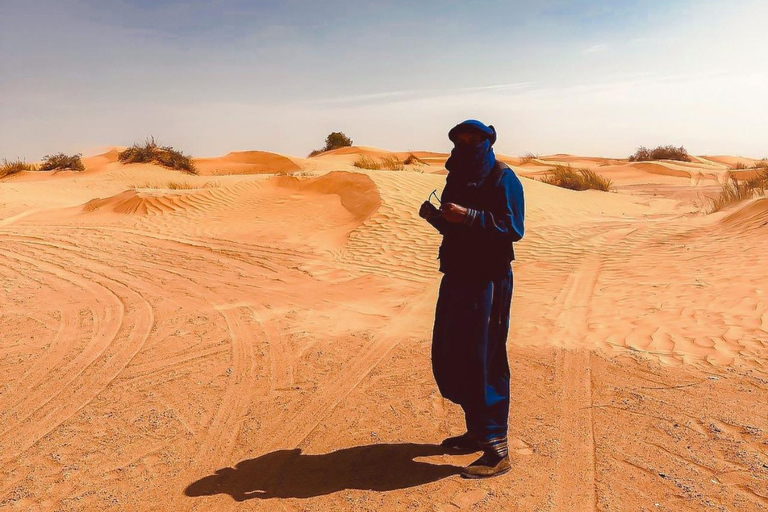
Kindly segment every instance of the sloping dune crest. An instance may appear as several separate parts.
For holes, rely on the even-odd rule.
[[[768,229],[768,198],[761,198],[743,206],[726,216],[721,221],[721,226],[743,233],[755,233],[759,230],[763,231]]]
[[[297,190],[322,194],[335,194],[340,197],[342,206],[358,219],[363,220],[372,215],[381,206],[381,196],[375,184],[371,178],[363,174],[340,171],[335,171],[317,178],[303,180],[292,176],[278,176],[273,180],[278,186]]]
[[[86,203],[82,208],[84,212],[107,211],[123,214],[142,215],[159,215],[173,212],[200,208],[204,198],[209,201],[213,198],[210,190],[176,193],[170,191],[154,192],[139,191],[132,189],[106,198],[97,198]]]
[[[242,151],[232,152],[222,157],[204,158],[195,158],[194,162],[200,174],[205,175],[238,174],[262,174],[282,172],[293,172],[301,170],[300,166],[290,158],[280,154],[262,151]]]

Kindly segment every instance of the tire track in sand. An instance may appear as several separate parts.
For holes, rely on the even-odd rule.
[[[555,491],[555,510],[582,512],[594,511],[596,507],[594,434],[592,412],[591,352],[586,350],[561,349],[556,353],[555,377],[561,387],[560,406],[560,438],[557,467],[557,487]],[[580,339],[588,329],[588,309],[601,266],[599,259],[593,258],[587,260],[569,279],[569,285],[558,314],[555,333],[553,339],[558,341]]]
[[[267,336],[256,316],[254,307],[248,303],[231,303],[212,290],[201,287],[191,276],[199,273],[177,269],[176,275],[183,276],[187,285],[195,285],[190,291],[193,295],[208,295],[209,299],[205,301],[206,306],[224,320],[230,338],[231,364],[222,398],[196,442],[198,447],[195,459],[209,465],[212,460],[228,460],[248,411],[256,387],[258,372],[258,360],[254,347]],[[70,247],[63,241],[53,237],[47,242],[29,241],[30,245],[63,251],[73,258],[72,267],[97,267],[101,270],[122,273],[115,264],[107,267],[92,260],[75,247]],[[130,262],[132,267],[155,271],[160,270],[157,262],[146,262],[136,258]],[[191,257],[191,253],[207,255],[206,245],[186,247],[185,257]],[[149,282],[143,281],[139,284],[149,293],[162,294],[164,290]],[[125,262],[121,259],[129,256],[117,248],[111,251],[115,262]],[[134,240],[121,239],[121,244],[125,245]],[[218,255],[219,259],[233,260],[225,255]],[[85,252],[94,248],[85,245]]]
[[[154,318],[151,306],[141,295],[124,284],[91,270],[80,269],[82,273],[75,273],[52,261],[46,261],[48,254],[43,251],[36,253],[31,244],[21,243],[16,252],[2,251],[5,256],[14,259],[22,264],[34,266],[55,278],[70,282],[94,295],[103,308],[96,317],[97,323],[88,346],[55,378],[42,383],[15,405],[0,437],[0,446],[4,447],[0,460],[0,466],[7,464],[32,446],[41,438],[83,408],[111,383],[141,348],[148,337],[152,327]],[[30,257],[20,253],[25,249],[32,252]]]
[[[582,512],[595,511],[597,506],[594,428],[592,409],[592,388],[591,363],[592,351],[585,349],[558,348],[555,363],[555,380],[561,385],[559,421],[561,434],[558,455],[555,496],[555,510]],[[605,232],[594,239],[599,245],[592,247],[593,255],[587,257],[576,271],[569,276],[563,293],[557,298],[554,311],[555,321],[553,340],[566,346],[582,340],[588,331],[593,295],[603,264],[600,254],[611,254],[608,250],[637,229],[624,227]]]

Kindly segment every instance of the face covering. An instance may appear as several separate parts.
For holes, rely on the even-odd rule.
[[[473,186],[479,186],[490,173],[495,165],[496,161],[490,140],[486,139],[477,145],[457,144],[453,149],[445,165],[449,173],[447,179],[448,182]]]

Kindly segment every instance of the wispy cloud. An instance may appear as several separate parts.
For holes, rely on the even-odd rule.
[[[604,53],[608,51],[610,45],[603,43],[595,44],[588,47],[583,50],[583,53],[587,54],[591,54]]]
[[[498,93],[524,90],[533,86],[533,82],[517,82],[511,83],[475,86],[471,87],[435,89],[422,89],[387,91],[375,93],[310,100],[305,103],[319,106],[356,106],[374,104],[397,103],[422,99],[462,95],[485,92],[490,93]]]

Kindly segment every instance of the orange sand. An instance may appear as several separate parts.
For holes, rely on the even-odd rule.
[[[546,156],[519,167],[516,157],[506,157],[521,176],[536,177],[558,162],[593,168],[614,181],[615,193],[567,191],[526,178],[527,235],[518,246],[509,354],[512,371],[511,443],[514,471],[497,479],[475,482],[458,479],[457,470],[477,455],[445,455],[434,443],[463,430],[460,411],[437,394],[429,364],[430,336],[439,277],[435,258],[440,236],[416,215],[421,201],[444,184],[444,154],[417,152],[429,165],[398,171],[360,171],[352,165],[358,154],[407,156],[371,148],[349,148],[306,159],[253,151],[195,160],[203,175],[191,176],[149,165],[121,165],[114,150],[86,159],[84,173],[24,173],[0,181],[0,369],[0,510],[46,511],[87,510],[263,510],[267,511],[408,510],[635,511],[768,510],[768,269],[768,203],[762,198],[718,214],[704,215],[703,206],[732,164],[730,157],[705,157],[690,163],[641,163],[566,155]]]

